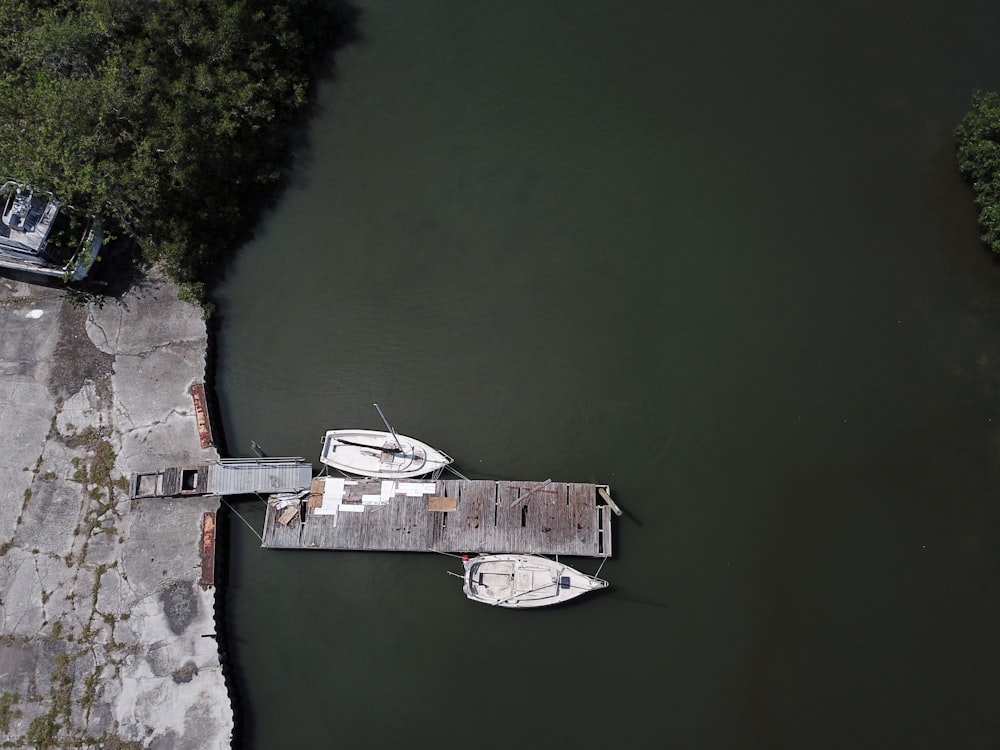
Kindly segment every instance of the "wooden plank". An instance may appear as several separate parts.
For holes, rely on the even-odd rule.
[[[162,491],[164,496],[173,496],[181,494],[181,469],[178,467],[173,467],[164,470],[163,474]]]
[[[620,508],[611,497],[609,487],[603,486],[598,486],[597,489],[598,494],[600,495],[611,508],[616,515],[621,516],[623,511]]]
[[[200,442],[202,449],[213,447],[214,443],[211,425],[209,420],[205,387],[203,383],[196,383],[191,386],[190,392],[192,396]]]
[[[436,496],[430,496],[427,501],[427,510],[434,512],[452,512],[457,510],[458,501],[458,497]]]
[[[594,485],[585,485],[575,484],[570,487],[568,498],[571,514],[572,533],[578,548],[582,550],[589,550],[588,554],[596,554],[599,549],[599,513],[596,501]]]
[[[273,532],[273,521],[274,509],[272,505],[268,503],[265,510],[265,517],[262,532],[262,546],[266,547],[273,546],[272,541],[274,535]]]
[[[531,498],[520,503],[519,498],[532,489],[521,482],[504,482],[498,484],[498,504],[496,510],[496,523],[497,533],[488,550],[490,552],[530,552],[533,545],[530,541],[530,532],[522,523],[529,523],[535,509]],[[543,496],[536,495],[534,500]]]
[[[203,590],[214,586],[216,539],[216,514],[213,510],[203,513],[201,541],[201,573],[199,584]]]
[[[310,492],[307,498],[307,508],[310,509],[321,507],[323,498],[325,482],[319,478],[314,478],[311,483],[310,488]]]

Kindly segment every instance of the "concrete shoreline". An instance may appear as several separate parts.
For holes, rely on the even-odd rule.
[[[58,290],[0,278],[0,420],[7,457],[0,464],[0,735],[17,747],[99,746],[125,748],[229,748],[234,734],[233,710],[215,636],[215,588],[200,586],[202,514],[219,508],[216,497],[129,501],[126,484],[130,473],[153,466],[180,466],[219,458],[215,448],[201,448],[190,386],[205,379],[208,333],[199,309],[178,299],[175,285],[156,276],[144,279],[119,299],[108,298],[104,307],[73,308]]]

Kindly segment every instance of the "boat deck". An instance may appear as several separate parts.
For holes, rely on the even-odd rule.
[[[583,483],[506,481],[454,479],[415,480],[346,479],[327,476],[314,479],[308,496],[276,496],[269,499],[264,525],[262,546],[272,548],[401,551],[428,551],[462,553],[514,552],[551,555],[611,557],[611,506],[602,501],[608,492],[608,486]]]
[[[44,246],[59,208],[59,203],[26,189],[13,194],[7,198],[0,220],[0,245],[8,249],[33,256],[38,256]]]

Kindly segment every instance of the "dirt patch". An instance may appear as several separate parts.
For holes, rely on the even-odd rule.
[[[191,681],[199,672],[198,668],[193,662],[189,661],[182,667],[172,672],[172,677],[175,683],[186,683]]]
[[[176,635],[180,635],[194,619],[198,610],[198,602],[192,581],[176,581],[171,584],[161,593],[160,598],[171,631]]]
[[[103,352],[94,345],[87,334],[85,323],[87,316],[86,308],[63,304],[60,310],[60,337],[53,355],[53,363],[49,375],[48,386],[51,393],[56,396],[69,397],[80,391],[84,384],[89,381],[99,384],[110,376],[113,369],[114,357]]]

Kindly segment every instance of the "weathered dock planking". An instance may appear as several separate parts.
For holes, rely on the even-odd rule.
[[[612,507],[603,501],[600,491],[608,492],[608,486],[583,483],[504,481],[455,479],[439,480],[391,480],[320,477],[313,480],[308,497],[276,496],[269,499],[264,523],[262,547],[275,548],[402,551],[430,551],[460,553],[518,552],[535,554],[610,557],[612,553],[611,524]]]

